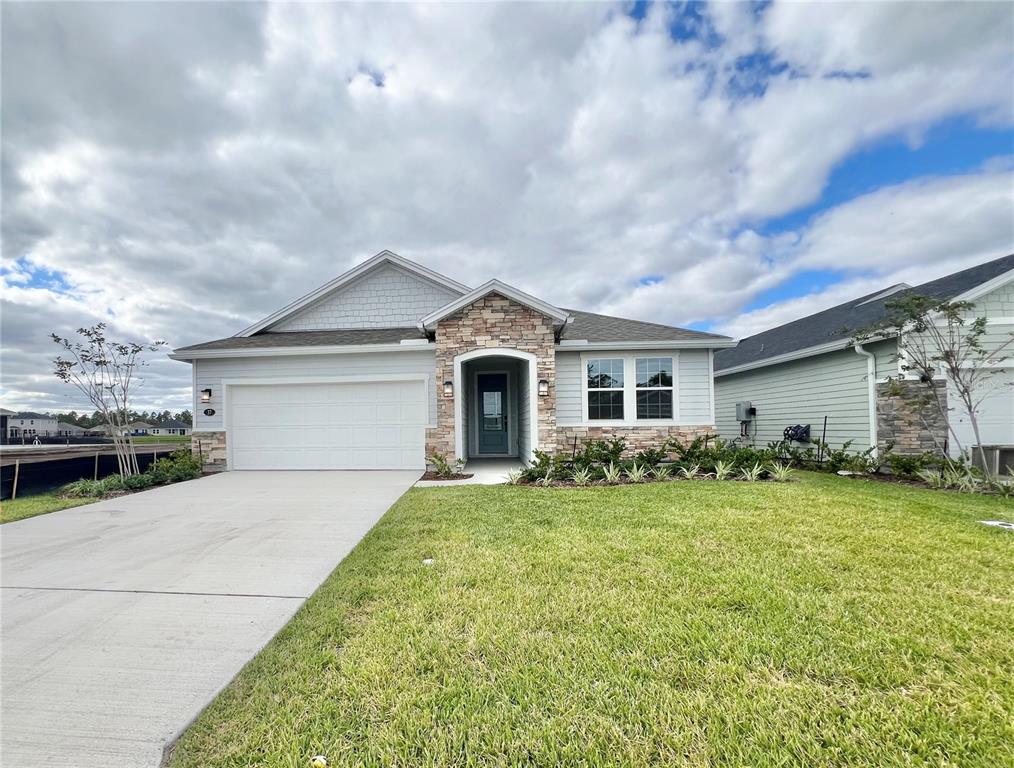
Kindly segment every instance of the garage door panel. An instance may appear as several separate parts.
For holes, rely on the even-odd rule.
[[[427,413],[425,385],[420,381],[258,385],[230,385],[228,441],[233,469],[421,469],[424,465],[425,428]]]

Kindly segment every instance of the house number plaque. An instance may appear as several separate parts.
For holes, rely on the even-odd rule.
[[[211,416],[215,415],[215,410],[212,408],[206,408],[202,413],[206,416]]]

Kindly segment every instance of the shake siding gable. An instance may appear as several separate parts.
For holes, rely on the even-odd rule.
[[[295,331],[337,329],[412,327],[423,316],[448,303],[459,295],[455,292],[408,273],[387,263],[332,294],[317,301],[298,313],[270,327],[271,331]]]

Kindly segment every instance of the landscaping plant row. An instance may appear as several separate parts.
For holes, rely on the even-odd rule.
[[[112,475],[99,480],[83,479],[73,482],[61,488],[61,495],[74,498],[99,498],[120,495],[147,489],[156,486],[193,479],[201,475],[202,469],[200,458],[192,454],[188,447],[173,452],[167,457],[156,460],[145,472],[130,476]]]

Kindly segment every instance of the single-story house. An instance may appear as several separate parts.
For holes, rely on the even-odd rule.
[[[532,458],[534,451],[567,451],[587,440],[622,435],[633,449],[656,444],[672,435],[687,440],[713,431],[712,362],[714,351],[735,343],[726,336],[562,308],[494,279],[474,289],[385,250],[365,262],[233,336],[177,349],[170,356],[192,364],[194,399],[193,443],[210,462],[236,469],[424,468],[428,456]]]
[[[12,416],[7,417],[8,437],[21,439],[56,435],[58,428],[57,418],[51,416],[32,412],[20,412]]]
[[[1014,254],[918,286],[896,285],[741,340],[738,345],[715,354],[715,391],[717,428],[723,437],[760,445],[783,439],[785,428],[809,425],[811,438],[822,438],[827,417],[826,441],[835,448],[851,440],[853,450],[862,451],[874,446],[881,452],[890,442],[897,454],[939,450],[944,445],[952,455],[958,454],[953,439],[949,439],[947,422],[935,408],[921,406],[926,386],[902,371],[897,338],[886,338],[858,345],[850,343],[854,333],[888,317],[887,302],[908,292],[941,300],[973,302],[971,317],[987,317],[986,346],[999,347],[1014,333]],[[1014,445],[1014,347],[1007,347],[995,365],[1001,371],[990,378],[978,416],[984,445]],[[949,403],[948,416],[965,451],[975,443],[969,421],[952,393],[941,394]]]
[[[130,423],[120,431],[122,435],[133,436],[139,436],[148,435],[154,426],[142,421],[136,421]]]
[[[152,426],[149,430],[148,434],[157,436],[172,435],[184,436],[190,434],[191,427],[179,420],[173,419],[160,424]]]
[[[88,433],[88,430],[75,424],[66,422],[58,422],[56,435],[61,436],[82,436]]]

